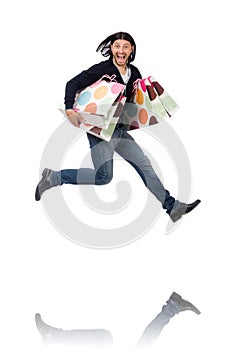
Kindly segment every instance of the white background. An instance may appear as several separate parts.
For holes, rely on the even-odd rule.
[[[231,172],[229,168],[231,157],[231,10],[229,1],[199,0],[192,1],[172,0],[136,2],[128,0],[123,2],[95,1],[9,1],[1,6],[1,141],[1,281],[1,306],[0,310],[1,334],[1,349],[44,349],[44,345],[34,323],[34,315],[38,311],[47,323],[64,329],[87,328],[105,328],[112,332],[117,349],[130,349],[136,343],[144,328],[156,315],[174,290],[195,304],[202,312],[200,317],[188,311],[175,317],[164,330],[156,344],[156,349],[231,349],[231,196]],[[63,121],[57,107],[63,100],[65,83],[81,71],[102,60],[102,56],[95,52],[97,45],[107,36],[120,30],[130,32],[137,44],[137,55],[134,64],[138,66],[143,76],[154,74],[180,105],[180,111],[169,121],[182,141],[190,158],[193,179],[191,201],[200,198],[202,202],[199,207],[185,218],[171,235],[163,234],[169,217],[163,212],[158,221],[147,234],[132,244],[113,250],[96,250],[80,246],[64,238],[49,221],[40,202],[34,201],[34,191],[39,178],[39,167],[42,153],[50,136]],[[143,184],[131,169],[127,179],[127,170],[123,176],[136,189],[135,201],[147,194]],[[103,198],[111,201],[120,167],[115,166],[115,177],[108,190],[102,190]],[[161,165],[165,186],[171,190],[174,186],[167,165],[163,161]],[[69,196],[74,193],[76,206],[81,208],[83,204],[77,190],[68,186],[63,190]],[[88,142],[83,137],[83,144],[76,151],[85,154],[88,150]],[[133,135],[141,145],[145,145],[144,135],[136,131]],[[76,167],[74,151],[65,162],[71,167]]]

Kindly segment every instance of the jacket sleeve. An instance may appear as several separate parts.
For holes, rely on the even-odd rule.
[[[79,74],[69,81],[67,82],[65,90],[65,98],[64,100],[66,109],[72,109],[75,99],[76,93],[84,89],[88,86],[92,84],[102,77],[105,74],[102,63],[99,63],[92,66],[88,69],[83,71]]]

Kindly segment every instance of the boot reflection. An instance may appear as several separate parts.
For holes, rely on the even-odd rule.
[[[93,329],[87,330],[89,329],[65,330],[56,328],[51,326],[47,324],[42,320],[41,315],[37,313],[35,316],[35,320],[36,324],[38,330],[42,336],[44,342],[47,344],[57,343],[65,345],[74,345],[89,346],[93,346],[96,348],[105,348],[109,349],[113,347],[113,338],[110,332],[106,330],[102,329]]]
[[[145,329],[138,343],[137,344],[136,348],[143,349],[154,349],[154,344],[163,329],[170,321],[173,317],[181,312],[188,310],[200,315],[200,312],[193,304],[188,301],[183,299],[180,295],[175,292],[173,292],[169,298],[163,306],[161,311],[152,321]]]

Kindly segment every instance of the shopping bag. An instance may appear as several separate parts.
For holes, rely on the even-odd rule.
[[[151,76],[149,76],[147,80],[149,81],[150,85],[147,85],[149,97],[151,101],[153,111],[157,114],[158,117],[171,117],[179,108],[178,104],[174,101],[174,100],[156,80]],[[164,109],[166,113],[167,114],[163,115],[163,110],[161,113],[159,112],[162,108],[162,110]],[[156,97],[154,94],[155,91]],[[154,97],[151,96],[153,95]]]
[[[116,102],[120,100],[123,96],[123,91],[126,89],[124,84],[117,83],[116,79],[116,75],[108,76],[110,75],[103,75],[101,78],[90,86],[81,91],[77,92],[73,106],[73,110],[77,112],[83,117],[83,124],[95,126],[96,126],[102,129],[107,129],[111,123],[112,118],[113,119],[116,108]],[[59,108],[66,118],[65,108],[63,103]]]
[[[149,78],[135,80],[134,89],[132,99],[130,103],[126,103],[123,113],[123,121],[127,126],[128,130],[131,130],[147,126],[153,125],[173,115],[173,114],[179,107],[173,99],[155,79],[151,76],[147,77]]]
[[[90,124],[84,123],[80,123],[80,128],[91,134],[96,136],[97,137],[109,142],[110,141],[114,131],[117,123],[123,110],[126,99],[126,97],[121,97],[119,101],[113,103],[113,104],[107,112],[110,117],[109,116],[110,121],[106,129],[99,126],[94,126]]]
[[[74,104],[73,109],[81,115],[84,119],[84,123],[99,127],[103,129],[107,129],[110,124],[112,119],[114,116],[115,104],[122,96],[126,85],[118,83],[115,79],[116,75],[108,76],[109,75],[104,75],[96,82],[79,93],[77,93]]]

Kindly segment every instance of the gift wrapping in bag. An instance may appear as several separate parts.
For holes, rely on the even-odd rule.
[[[156,80],[150,75],[148,78],[136,80],[134,84],[134,93],[132,103],[126,103],[123,114],[123,122],[128,125],[128,130],[131,130],[155,124],[161,121],[170,116],[179,108],[175,101],[172,98]]]

